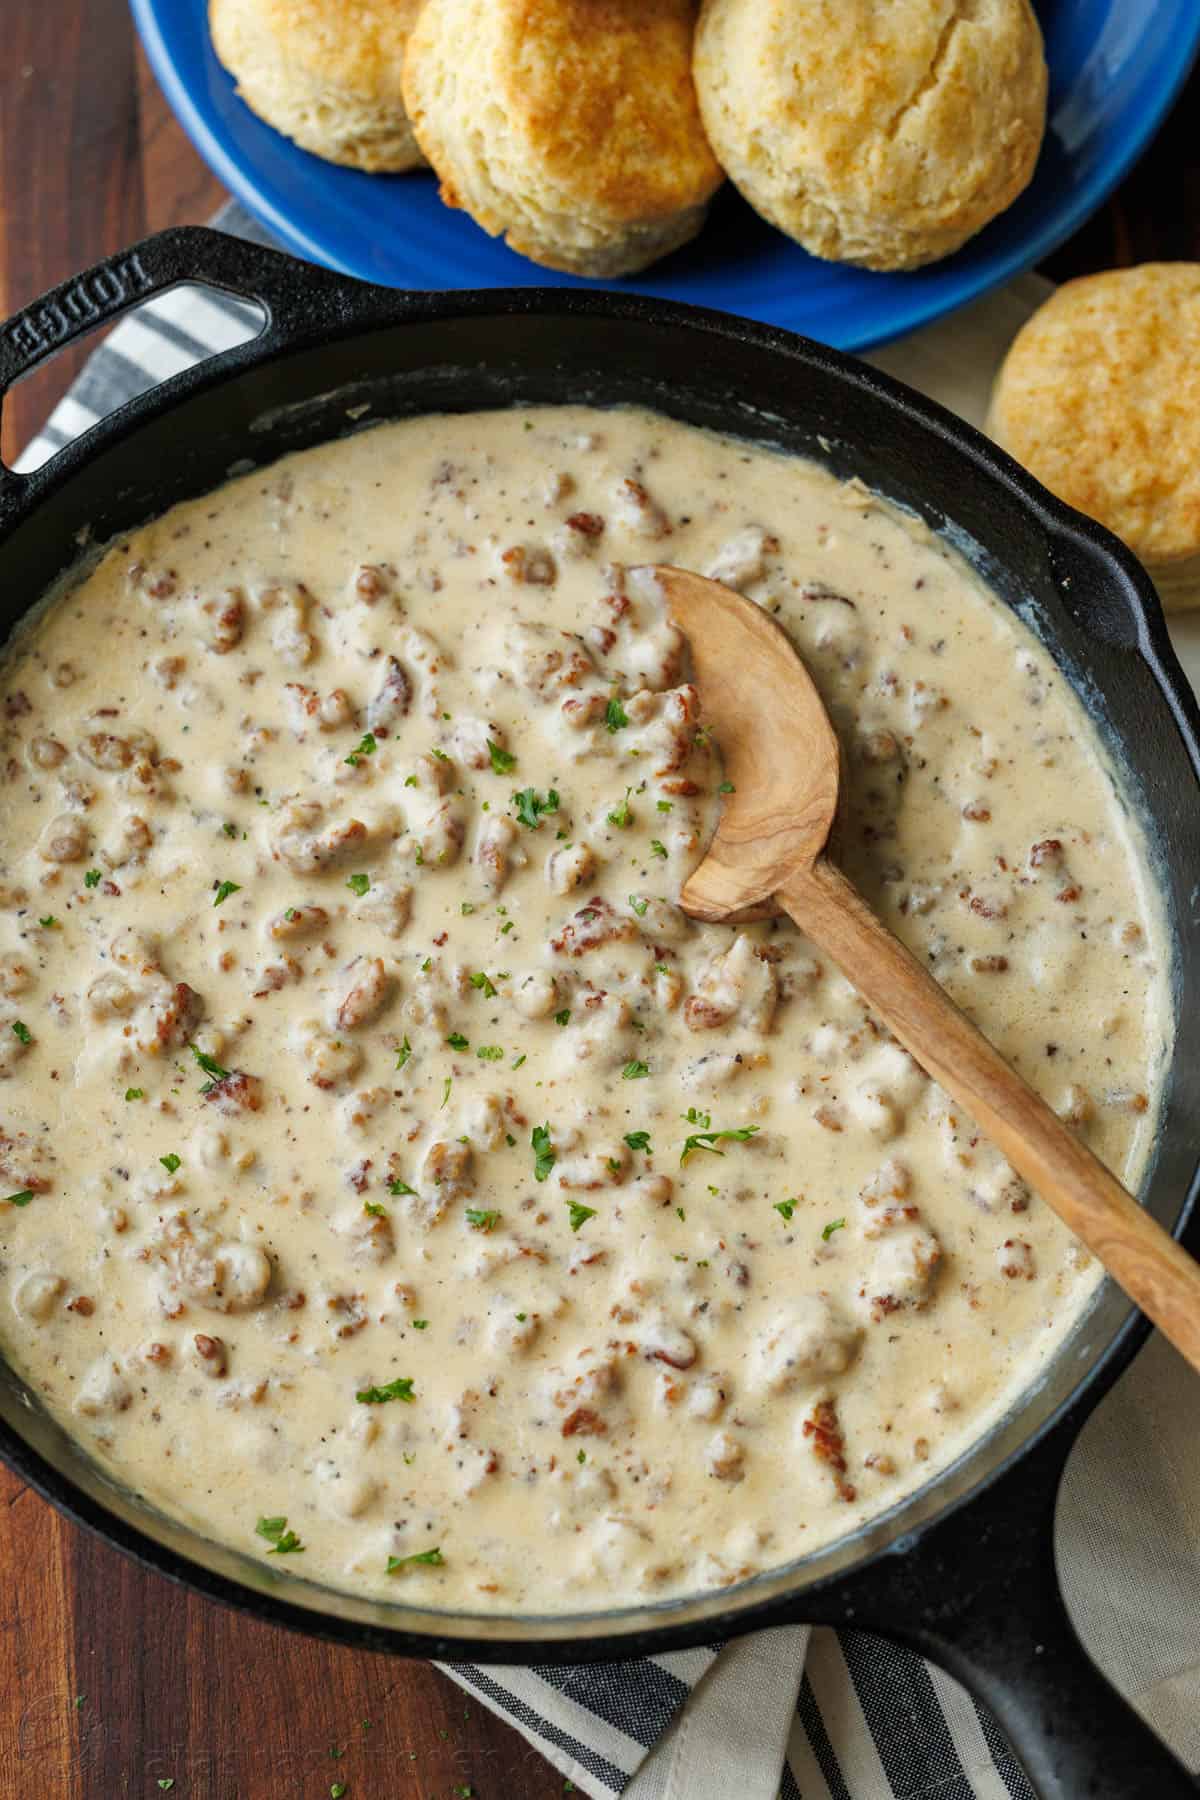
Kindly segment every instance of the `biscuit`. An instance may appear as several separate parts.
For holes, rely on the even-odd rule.
[[[988,427],[995,439],[1057,496],[1114,531],[1148,568],[1167,607],[1200,606],[1200,263],[1158,263],[1099,274],[1065,283],[1032,317],[1017,336],[995,381]]]
[[[587,276],[612,277],[637,271],[695,236],[722,175],[703,133],[691,73],[693,0],[427,0],[408,47],[403,91],[416,136],[438,175],[446,204],[463,207],[491,236],[502,235],[513,249],[546,266]]]
[[[215,53],[237,82],[239,95],[256,114],[302,147],[326,159],[368,171],[402,171],[422,165],[424,160],[409,125],[402,94],[403,57],[421,0],[210,0],[209,21]]]
[[[1031,179],[1044,133],[1048,81],[1040,31],[1028,0],[704,0],[695,40],[694,71],[702,115],[710,141],[727,174],[757,212],[817,256],[882,270],[912,269],[948,255],[1011,204]]]

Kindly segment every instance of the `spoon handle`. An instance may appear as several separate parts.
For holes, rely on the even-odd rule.
[[[1200,1371],[1200,1267],[1138,1203],[964,1015],[926,969],[885,926],[842,873],[824,857],[791,877],[775,898],[813,942],[831,958],[931,1077],[965,1107],[985,1134],[1105,1267],[1194,1368]]]

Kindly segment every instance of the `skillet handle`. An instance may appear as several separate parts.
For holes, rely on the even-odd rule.
[[[952,1674],[993,1713],[1021,1762],[1040,1800],[1195,1800],[1200,1785],[1099,1671],[1078,1640],[1059,1590],[1054,1553],[1054,1514],[1061,1474],[1074,1434],[1060,1428],[1012,1466],[977,1504],[961,1508],[929,1531],[905,1554],[864,1571],[851,1595],[841,1583],[828,1623],[847,1623],[846,1599],[854,1606],[853,1622],[923,1654]]]
[[[187,226],[168,229],[104,260],[41,296],[0,326],[0,407],[9,388],[19,379],[69,345],[150,298],[183,283],[199,283],[260,305],[267,318],[260,336],[282,342],[360,286],[326,270],[305,265],[280,252],[208,228]],[[0,508],[7,492],[21,486],[26,479],[0,464]]]

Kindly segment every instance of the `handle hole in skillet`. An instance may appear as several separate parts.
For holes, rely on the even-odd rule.
[[[68,442],[119,405],[189,367],[260,336],[269,320],[264,306],[191,281],[156,296],[114,323],[99,327],[84,339],[89,358],[72,394],[60,400],[51,417],[26,446],[10,442],[11,427],[6,420],[0,460],[21,474],[40,467]],[[44,360],[15,381],[13,390],[34,374],[41,375],[48,365]],[[81,339],[73,337],[70,348],[78,351]]]

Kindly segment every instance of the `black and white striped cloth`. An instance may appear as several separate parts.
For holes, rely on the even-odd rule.
[[[1033,1791],[989,1716],[948,1675],[916,1656],[861,1632],[788,1627],[734,1643],[611,1665],[520,1668],[446,1664],[444,1672],[510,1723],[583,1794],[635,1800],[885,1800],[1035,1800]],[[1098,1658],[1193,1765],[1200,1760],[1198,1730],[1200,1562],[1196,1555],[1200,1516],[1200,1429],[1163,1410],[1164,1372],[1146,1384],[1159,1408],[1157,1437],[1128,1454],[1151,1409],[1144,1395],[1119,1420],[1120,1389],[1104,1410],[1114,1418],[1107,1464],[1090,1468],[1081,1501],[1119,1491],[1122,1469],[1137,1467],[1139,1492],[1076,1521],[1081,1571],[1067,1587]],[[148,303],[122,321],[100,347],[17,467],[32,467],[129,398],[195,361],[247,339],[258,326],[252,309],[205,289],[180,288]],[[877,355],[875,361],[978,421],[996,361],[1046,289],[1031,276],[959,315]],[[1160,1532],[1113,1538],[1122,1518],[1145,1517],[1147,1504],[1166,1507],[1174,1531],[1165,1560]],[[1172,1495],[1191,1482],[1187,1521],[1145,1489],[1157,1460]],[[231,204],[214,222],[230,232],[269,241],[249,216]],[[1129,1621],[1114,1604],[1114,1562],[1129,1572]],[[1146,1654],[1137,1659],[1138,1627],[1149,1619]],[[1159,1549],[1158,1561],[1137,1569],[1148,1544]],[[1166,1349],[1156,1343],[1133,1375]]]

